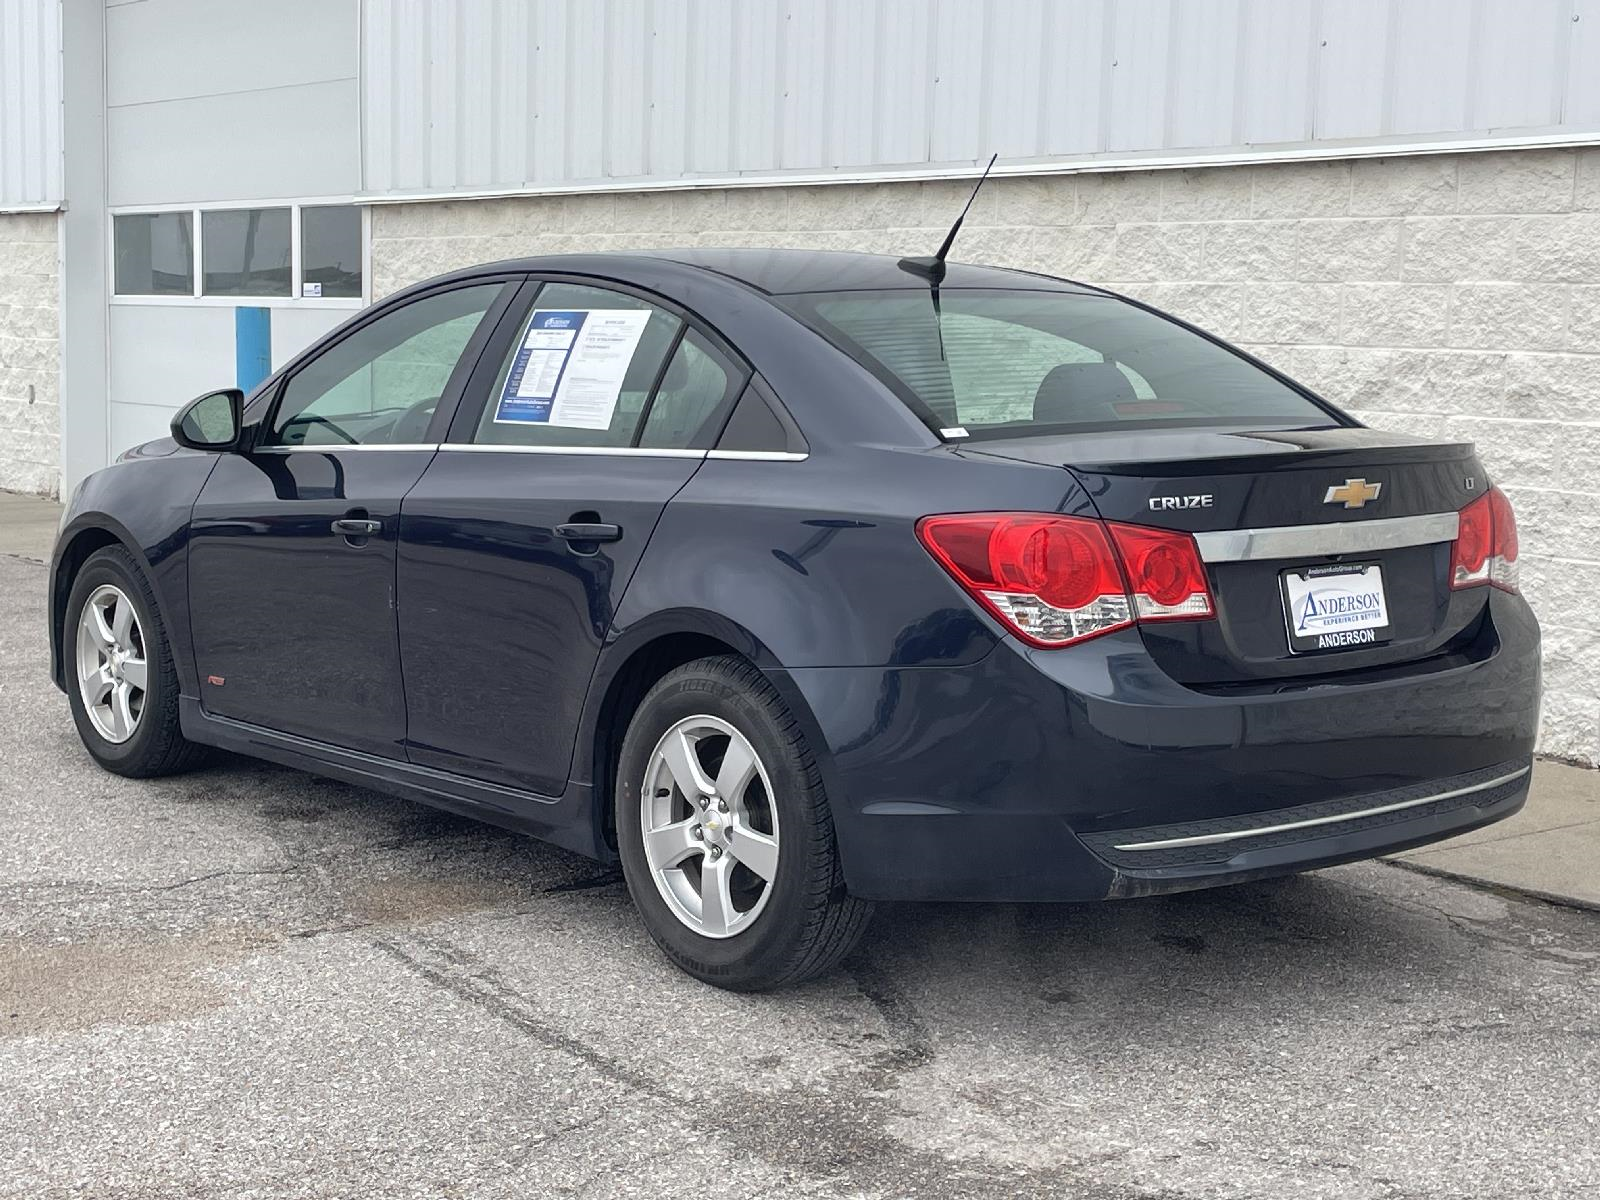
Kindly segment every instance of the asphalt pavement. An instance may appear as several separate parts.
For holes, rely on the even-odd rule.
[[[99,771],[80,748],[64,700],[45,676],[44,567],[0,556],[0,1198],[715,1196],[742,1197],[1600,1197],[1600,915],[1375,863],[1238,888],[1093,906],[885,906],[846,969],[797,991],[747,998],[703,988],[667,965],[646,938],[614,871],[535,842],[389,797],[236,758],[183,778],[133,783]]]

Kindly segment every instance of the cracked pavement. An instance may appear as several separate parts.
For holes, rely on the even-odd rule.
[[[1600,915],[1482,891],[1377,863],[1226,890],[1091,906],[885,906],[846,970],[794,992],[747,998],[706,989],[676,972],[653,950],[614,871],[547,846],[406,802],[239,758],[178,779],[132,783],[97,770],[80,748],[63,698],[46,679],[42,565],[0,556],[0,1198],[652,1196],[701,1190],[737,1197],[1600,1197]]]

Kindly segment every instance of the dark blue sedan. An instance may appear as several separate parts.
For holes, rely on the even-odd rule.
[[[715,985],[752,991],[825,971],[856,943],[874,900],[1079,901],[1190,889],[1350,861],[1447,837],[1511,815],[1525,800],[1537,722],[1540,634],[1517,586],[1516,522],[1471,447],[1374,432],[1264,364],[1181,322],[1096,287],[1021,272],[952,265],[941,280],[895,258],[780,250],[539,257],[434,278],[368,309],[303,353],[254,391],[203,395],[177,415],[171,437],[133,449],[73,495],[50,572],[53,670],[91,755],[129,777],[172,773],[217,745],[480,817],[620,865],[652,937],[679,967]]]

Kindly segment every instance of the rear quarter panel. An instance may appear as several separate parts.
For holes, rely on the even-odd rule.
[[[917,518],[934,513],[1002,509],[1093,513],[1087,498],[1068,472],[1022,464],[969,460],[948,449],[896,451],[865,448],[814,454],[800,462],[709,461],[668,505],[618,613],[616,632],[623,637],[633,625],[675,610],[704,612],[747,632],[773,667],[961,665],[982,659],[1000,634],[922,547],[914,532]]]

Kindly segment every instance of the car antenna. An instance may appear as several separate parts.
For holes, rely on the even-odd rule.
[[[942,311],[939,292],[940,285],[946,273],[946,258],[969,210],[998,157],[996,151],[984,169],[966,203],[934,256],[930,257],[906,257],[899,260],[898,265],[902,270],[924,277],[929,281],[932,305],[941,362],[947,361],[942,333]]]
[[[998,157],[995,152],[980,176],[968,200],[935,255],[928,257],[906,257],[900,259],[898,265],[903,270],[927,278],[936,291],[946,272],[946,258],[969,210]]]

